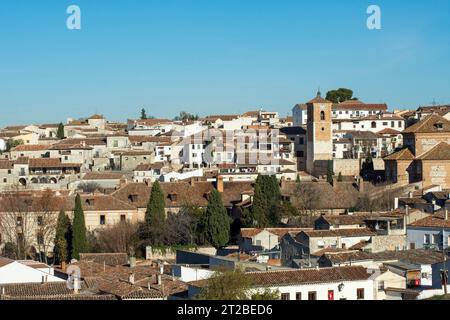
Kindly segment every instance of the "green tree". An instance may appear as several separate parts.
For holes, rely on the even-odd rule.
[[[281,192],[280,187],[275,175],[270,176],[266,175],[259,175],[256,181],[254,191],[255,194],[253,202],[252,211],[253,218],[256,220],[255,224],[259,227],[263,228],[272,225],[277,225],[281,218],[279,214],[279,209],[281,197]]]
[[[260,290],[252,290],[253,287],[251,277],[246,274],[246,273],[239,268],[235,270],[229,269],[223,269],[219,270],[211,277],[205,281],[205,285],[196,299],[201,300],[225,300],[229,301],[248,300],[280,300],[280,294],[278,290],[272,290],[268,289]]]
[[[72,239],[71,224],[70,220],[63,210],[61,210],[58,217],[56,231],[55,239],[54,244],[55,242],[54,252],[55,262],[58,263],[66,262],[70,261],[71,241]]]
[[[86,253],[88,250],[87,233],[86,229],[84,213],[81,202],[81,198],[79,194],[76,195],[75,202],[74,215],[72,231],[72,258],[79,260],[79,253]]]
[[[146,110],[143,108],[141,110],[141,114],[140,119],[142,120],[146,120],[147,118]]]
[[[230,226],[231,220],[229,216],[225,207],[224,207],[220,193],[215,189],[209,195],[207,210],[206,208],[206,223],[205,227],[206,235],[206,239],[210,245],[218,249],[227,245],[230,239]]]
[[[343,181],[343,177],[341,172],[340,171],[337,179],[338,182],[342,182]]]
[[[23,145],[24,143],[24,141],[20,139],[16,140],[9,140],[7,143],[5,152],[9,152],[14,148],[20,145]]]
[[[240,269],[235,270],[227,269],[217,271],[214,275],[205,281],[206,285],[202,289],[200,293],[196,298],[200,300],[247,300],[250,295],[251,282],[249,277]]]
[[[163,245],[165,232],[166,223],[165,204],[164,194],[158,181],[155,181],[152,186],[151,195],[147,207],[146,215],[145,216],[149,234],[151,240],[154,245]]]
[[[267,288],[261,291],[258,291],[251,296],[251,300],[268,301],[280,300],[280,292],[277,290],[272,290]]]
[[[331,160],[328,161],[327,176],[327,182],[331,184],[332,186],[333,184],[333,178],[334,174],[333,169],[333,161]]]
[[[190,121],[194,121],[199,119],[199,117],[198,115],[194,115],[190,113],[185,111],[181,111],[179,115],[174,118],[175,121],[186,121],[186,120]]]
[[[356,100],[358,99],[353,97],[353,91],[350,89],[342,88],[338,88],[340,89],[329,91],[326,96],[326,99],[334,103],[341,103],[348,100]]]
[[[63,123],[60,123],[58,126],[57,133],[56,135],[58,139],[63,139],[65,138],[64,127]]]

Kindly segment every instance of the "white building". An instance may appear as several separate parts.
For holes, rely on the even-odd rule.
[[[286,270],[257,272],[247,274],[253,285],[250,295],[267,290],[278,291],[282,300],[374,300],[374,281],[370,279],[371,275],[366,268],[359,266],[351,266],[347,267],[314,269]],[[201,289],[207,285],[207,281],[202,280],[189,283],[189,288],[188,295],[191,299],[201,292]]]
[[[21,283],[30,283],[53,282],[63,282],[64,280],[55,276],[54,275],[53,268],[42,263],[37,262],[33,261],[17,261],[5,258],[0,257],[0,285],[4,284]]]

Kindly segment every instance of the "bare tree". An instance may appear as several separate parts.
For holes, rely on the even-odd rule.
[[[138,225],[127,222],[119,222],[121,223],[100,230],[96,230],[93,234],[90,234],[89,239],[91,250],[96,252],[111,253],[122,253],[124,252],[129,253],[135,250],[139,241]]]
[[[0,199],[0,206],[1,210],[0,219],[0,224],[1,232],[4,236],[4,241],[16,245],[18,259],[27,259],[28,256],[32,256],[33,247],[36,242],[36,230],[37,222],[32,213],[32,197],[19,197],[18,192],[5,192]]]
[[[58,212],[63,209],[63,199],[55,196],[52,190],[47,189],[39,196],[33,200],[33,211],[36,216],[37,230],[36,241],[37,239],[37,248],[40,254],[42,252],[46,264],[48,253],[52,251],[56,232]]]
[[[320,194],[313,187],[311,183],[298,183],[295,189],[294,196],[295,197],[291,197],[291,201],[298,211],[299,215],[296,225],[300,227],[309,227],[313,225],[317,211],[317,205],[320,200]]]
[[[47,255],[51,250],[51,246],[53,243],[56,226],[58,207],[61,206],[59,198],[55,197],[52,191],[47,190],[37,197],[33,197],[33,194],[19,191],[9,191],[1,195],[0,202],[1,213],[0,214],[0,225],[1,233],[5,235],[5,241],[16,245],[17,249],[17,255],[19,259],[34,258],[35,251],[44,252],[45,262],[47,262]]]
[[[101,189],[101,186],[97,183],[93,182],[89,182],[87,183],[83,182],[78,185],[77,189],[87,193],[92,193],[96,191]]]

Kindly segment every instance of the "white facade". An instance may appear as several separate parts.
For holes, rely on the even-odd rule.
[[[49,266],[49,272],[45,272],[39,269],[36,269],[15,261],[12,262],[7,264],[0,268],[0,284],[25,283],[41,283],[43,280],[47,282],[63,282],[64,280],[55,276],[50,273],[51,271]]]

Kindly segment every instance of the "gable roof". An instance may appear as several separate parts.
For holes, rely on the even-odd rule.
[[[450,145],[444,142],[441,142],[428,151],[416,158],[419,160],[450,160]]]
[[[370,236],[374,236],[377,234],[376,233],[366,228],[358,228],[356,229],[346,229],[324,230],[320,230],[304,231],[300,232],[303,233],[307,235],[308,237],[313,238],[337,237],[353,237]]]
[[[344,267],[327,268],[315,269],[285,270],[276,271],[248,273],[246,275],[250,280],[254,287],[286,286],[293,285],[300,285],[324,283],[330,283],[346,281],[354,281],[367,280],[372,275],[368,273],[366,268],[359,266],[348,266]],[[207,285],[207,281],[203,280],[191,282],[190,285],[197,287],[204,287]]]
[[[424,119],[409,127],[404,130],[403,133],[433,133],[446,132],[450,132],[450,121],[436,114],[431,114]],[[442,124],[442,129],[439,129],[435,124]]]
[[[438,213],[416,221],[407,226],[409,227],[430,228],[440,228],[438,229],[446,228],[450,228],[450,219],[445,220],[445,217],[443,213]]]
[[[415,158],[411,151],[407,148],[405,148],[403,149],[385,157],[384,160],[414,160]]]

